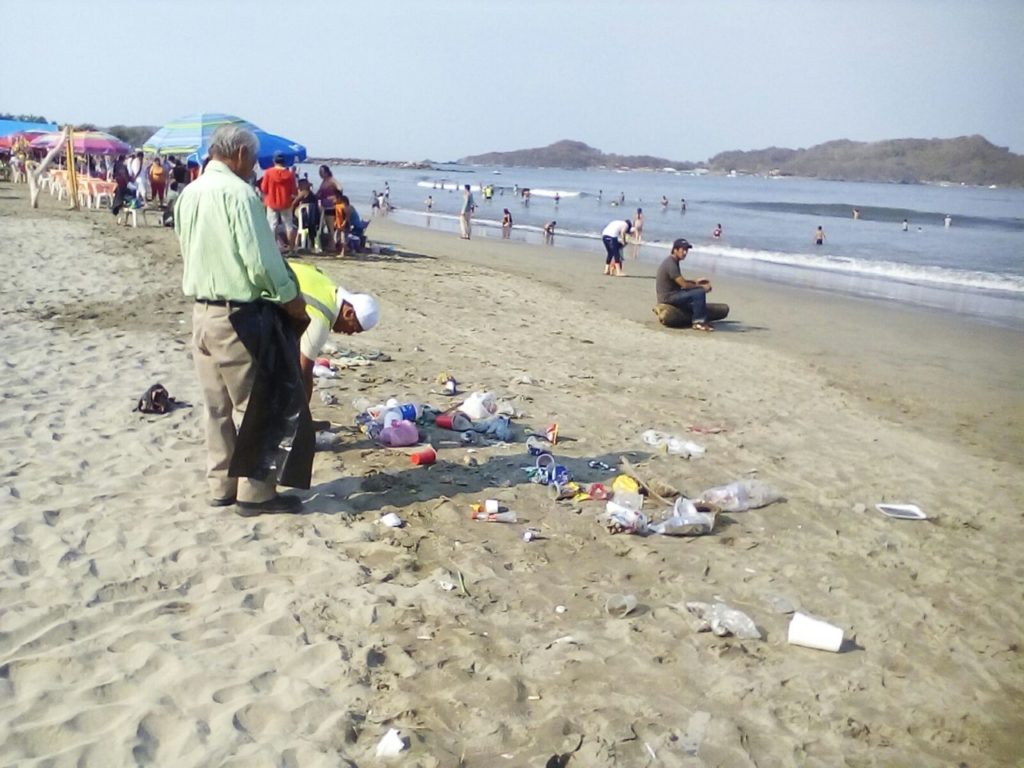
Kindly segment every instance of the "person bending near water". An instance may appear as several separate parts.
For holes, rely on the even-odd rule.
[[[552,244],[555,232],[557,221],[552,220],[544,225],[543,229],[544,241],[547,244]]]
[[[706,278],[695,281],[685,279],[681,274],[680,264],[686,257],[692,245],[684,238],[679,238],[674,241],[670,254],[659,267],[656,276],[656,289],[658,302],[690,311],[692,316],[692,329],[711,333],[714,329],[707,321],[706,295],[712,290],[710,282]]]
[[[606,249],[606,263],[604,275],[623,275],[622,264],[622,250],[632,229],[632,223],[628,219],[624,220],[615,220],[609,223],[602,232],[602,241]]]

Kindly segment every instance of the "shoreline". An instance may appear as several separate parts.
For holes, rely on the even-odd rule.
[[[731,343],[753,343],[809,362],[833,383],[896,424],[918,426],[926,433],[983,455],[1024,465],[1024,355],[1024,333],[922,307],[900,306],[886,301],[776,283],[767,284],[728,273],[718,275],[713,267],[699,273],[708,276],[716,287],[709,299],[730,304],[730,315],[713,338]],[[377,216],[368,230],[370,240],[392,242],[399,248],[451,258],[557,286],[576,285],[599,301],[606,301],[625,319],[659,328],[651,312],[654,303],[653,278],[658,264],[626,258],[626,279],[606,278],[600,273],[604,255],[574,249],[500,240],[500,232],[466,242],[451,235]],[[683,274],[695,274],[697,270],[684,263]]]
[[[775,284],[803,289],[816,289],[830,294],[902,303],[926,310],[946,313],[969,321],[1009,330],[1024,331],[1024,298],[1019,293],[994,286],[995,275],[986,273],[982,276],[965,274],[961,285],[941,279],[930,281],[923,275],[886,274],[886,270],[899,270],[899,265],[887,262],[864,263],[860,270],[848,271],[828,263],[801,263],[797,254],[773,254],[772,258],[738,257],[727,252],[738,249],[697,243],[689,256],[689,261],[698,269],[719,269],[725,274],[749,282],[761,280]],[[432,229],[457,232],[457,217],[450,214],[396,208],[387,218],[420,229]],[[603,255],[600,236],[594,233],[558,232],[553,245],[557,248]],[[656,265],[667,255],[671,244],[670,240],[644,241],[639,247],[640,261]],[[535,245],[544,244],[541,226],[515,225],[512,232],[512,241]],[[500,222],[495,219],[474,219],[474,225],[486,237],[496,236],[500,231]],[[636,246],[629,244],[625,250],[630,256],[636,253]]]

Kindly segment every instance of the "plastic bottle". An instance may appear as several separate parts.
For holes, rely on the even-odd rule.
[[[643,497],[639,492],[619,490],[614,493],[613,499],[616,504],[622,507],[638,512],[642,510],[644,501]]]
[[[418,421],[422,413],[422,406],[414,403],[401,403],[395,398],[390,398],[385,404],[388,409],[399,409],[402,419],[410,421]]]
[[[513,523],[517,522],[517,516],[516,512],[509,510],[493,513],[489,513],[485,511],[474,511],[471,514],[471,519],[481,521],[492,522]]]
[[[705,490],[699,495],[699,500],[718,506],[723,512],[738,512],[763,507],[781,499],[782,495],[765,483],[758,480],[741,480],[726,485]]]

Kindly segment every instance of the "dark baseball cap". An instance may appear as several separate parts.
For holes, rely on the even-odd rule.
[[[681,249],[688,250],[692,248],[691,244],[684,238],[677,238],[673,243],[672,250]]]
[[[276,163],[281,162],[282,164],[285,160],[285,156],[284,153],[280,151],[276,151],[273,155],[273,161]]]

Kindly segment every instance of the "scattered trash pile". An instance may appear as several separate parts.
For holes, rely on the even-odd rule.
[[[512,420],[515,410],[509,402],[498,400],[492,392],[473,392],[457,406],[441,412],[430,404],[402,403],[393,398],[382,404],[373,404],[366,398],[358,398],[351,403],[357,412],[356,423],[362,432],[382,446],[395,448],[417,445],[425,438],[419,426],[432,426],[458,433],[458,442],[465,446],[514,442]]]
[[[461,394],[455,376],[443,371],[435,380],[442,389],[432,394],[457,399],[458,404],[441,410],[427,403],[402,402],[395,398],[376,404],[363,396],[352,401],[359,430],[383,448],[406,448],[426,443],[429,429],[436,445],[468,448],[509,444],[523,438],[529,462],[520,467],[530,482],[547,488],[551,500],[576,506],[578,512],[586,502],[604,502],[603,513],[597,516],[610,533],[649,536],[697,537],[714,533],[722,515],[766,507],[784,498],[769,484],[756,479],[743,479],[688,495],[621,456],[615,466],[599,459],[585,460],[587,468],[609,478],[590,483],[575,479],[570,468],[581,460],[556,457],[560,426],[552,422],[541,433],[519,429],[512,419],[522,416],[511,403],[486,390]],[[762,632],[747,614],[716,599],[712,602],[685,602],[685,611],[696,618],[698,630],[745,640],[761,640]],[[843,643],[843,629],[797,611],[789,601],[781,599],[785,613],[793,613],[788,632],[788,643],[838,653]],[[639,435],[643,443],[668,455],[693,460],[706,456],[706,447],[678,435],[650,429]],[[469,504],[470,521],[513,524],[522,522],[517,512],[493,498]],[[635,615],[638,604],[634,595],[613,595],[605,605],[606,616],[623,619]],[[879,505],[883,513],[907,519],[922,519],[925,515],[911,505]],[[409,457],[414,465],[430,465],[438,459],[434,446],[428,443]],[[313,374],[324,379],[337,375],[331,360],[318,360]],[[403,749],[396,733],[389,733],[381,747],[392,755]],[[317,447],[336,445],[339,439],[333,432],[318,433]],[[540,529],[530,527],[521,533],[524,543],[543,539]],[[382,516],[380,524],[395,528],[405,525],[395,513]],[[726,430],[722,427],[688,427],[688,431],[714,435]],[[319,392],[324,404],[337,405],[337,397],[325,390]],[[351,361],[366,360],[365,356],[353,355]],[[476,467],[476,460],[463,462]]]

